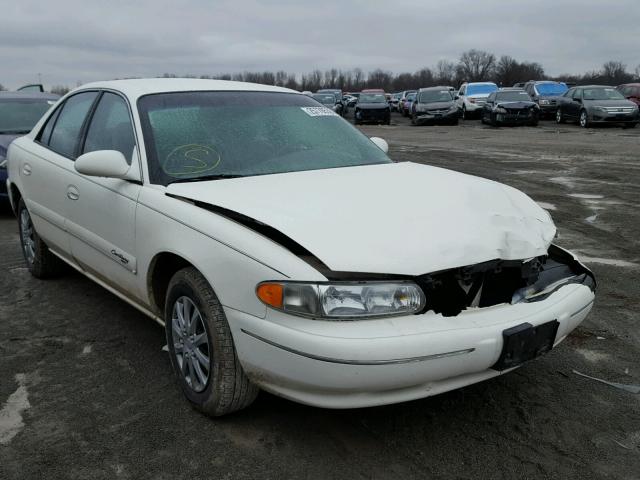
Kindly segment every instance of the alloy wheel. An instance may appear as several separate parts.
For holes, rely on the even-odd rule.
[[[562,114],[559,108],[556,112],[556,121],[558,124],[562,123]]]
[[[29,264],[33,264],[35,260],[35,242],[33,225],[29,213],[26,208],[23,208],[20,213],[20,227],[23,251],[26,260]]]
[[[186,384],[196,392],[202,392],[207,387],[211,371],[211,352],[207,333],[202,315],[190,297],[182,296],[175,301],[172,311],[172,332],[174,352],[180,372]]]
[[[587,112],[583,110],[580,115],[580,126],[586,129],[588,122]]]

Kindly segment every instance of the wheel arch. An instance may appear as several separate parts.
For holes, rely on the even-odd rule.
[[[147,291],[150,304],[154,312],[160,316],[164,316],[164,311],[165,301],[169,283],[176,272],[184,268],[192,267],[197,269],[194,264],[182,256],[176,253],[168,251],[164,251],[156,254],[152,259],[149,265],[147,276]]]
[[[22,197],[22,195],[19,189],[12,181],[9,185],[9,197],[12,210],[15,215],[17,215],[17,211],[19,202]]]

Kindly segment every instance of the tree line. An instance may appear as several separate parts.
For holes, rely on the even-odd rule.
[[[601,68],[578,75],[564,74],[553,77],[546,74],[542,64],[535,62],[519,61],[508,55],[497,56],[487,51],[472,49],[462,53],[457,61],[442,60],[432,67],[424,67],[414,72],[395,73],[381,68],[366,72],[359,68],[347,70],[332,68],[325,71],[317,70],[300,75],[284,71],[243,72],[206,75],[164,73],[161,77],[168,78],[176,77],[231,80],[281,86],[301,91],[315,91],[322,88],[339,88],[345,91],[359,91],[366,88],[381,88],[389,92],[439,85],[458,86],[466,81],[492,81],[501,86],[511,86],[518,82],[546,79],[581,84],[596,84],[617,85],[634,81],[640,81],[640,63],[632,73],[627,70],[627,65],[619,61],[609,61],[603,64]],[[51,88],[52,93],[64,94],[69,91],[69,87],[62,85],[56,85]]]

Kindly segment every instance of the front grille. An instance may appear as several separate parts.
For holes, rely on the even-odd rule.
[[[634,109],[635,108],[628,106],[630,107],[602,107],[607,113],[612,114],[616,114],[627,113],[625,114],[631,113]]]
[[[431,115],[444,114],[448,112],[448,109],[435,109],[433,110],[427,110],[427,113]]]

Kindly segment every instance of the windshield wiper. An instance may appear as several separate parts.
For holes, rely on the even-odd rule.
[[[207,175],[195,177],[182,178],[178,178],[173,180],[168,183],[168,185],[175,183],[179,183],[194,182],[216,180],[224,179],[241,178],[245,175],[231,174],[213,174],[211,175]]]

